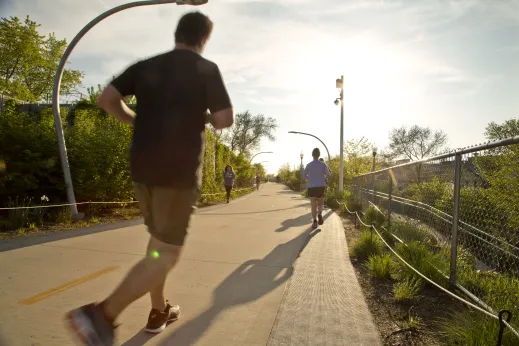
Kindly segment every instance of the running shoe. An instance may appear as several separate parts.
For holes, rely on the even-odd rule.
[[[66,318],[69,325],[78,338],[82,341],[84,345],[91,346],[113,346],[115,341],[114,326],[108,322],[99,306],[95,304],[89,304],[68,312]]]
[[[153,334],[157,334],[163,331],[167,325],[179,319],[180,313],[180,309],[179,305],[171,306],[168,302],[166,307],[162,312],[156,309],[152,309],[149,315],[148,322],[145,328],[145,332]]]
[[[323,225],[324,222],[322,214],[320,214],[322,213],[318,214],[318,223],[319,225]]]
[[[312,224],[312,228],[314,228],[314,229],[318,227],[317,219],[316,221],[315,218]]]

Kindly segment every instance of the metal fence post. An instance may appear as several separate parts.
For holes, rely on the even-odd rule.
[[[391,175],[388,173],[389,180],[389,184],[388,203],[388,215],[387,219],[388,229],[390,229],[391,223],[392,202],[392,188],[393,190],[392,183]]]
[[[452,287],[456,285],[457,265],[457,257],[458,235],[459,211],[460,196],[461,170],[461,161],[462,159],[461,154],[456,154],[455,159],[454,191],[453,214],[452,230],[451,239],[451,251],[450,272],[449,283]]]

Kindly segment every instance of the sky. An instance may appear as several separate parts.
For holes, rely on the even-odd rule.
[[[71,54],[69,67],[85,72],[84,87],[103,85],[134,62],[170,50],[173,46],[173,33],[181,14],[197,9],[210,16],[216,26],[203,56],[219,64],[237,113],[248,111],[277,119],[276,142],[264,141],[258,151],[271,151],[275,153],[258,155],[253,162],[262,162],[272,174],[283,164],[299,165],[301,151],[307,163],[314,147],[319,147],[324,156],[326,151],[317,140],[307,136],[288,134],[288,130],[306,132],[319,137],[328,147],[333,157],[340,151],[340,108],[332,102],[340,95],[334,81],[344,74],[344,140],[367,138],[379,149],[387,148],[389,131],[394,127],[417,125],[447,132],[450,149],[484,142],[484,128],[490,121],[501,122],[519,115],[519,0],[484,1],[480,0],[430,0],[424,1],[346,0],[209,0],[208,4],[196,8],[164,4],[130,9],[109,17],[88,32]],[[0,16],[28,16],[41,25],[40,31],[71,40],[84,25],[104,11],[128,1],[118,0],[1,0]]]

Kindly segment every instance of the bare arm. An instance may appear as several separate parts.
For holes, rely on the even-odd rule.
[[[135,118],[135,112],[125,105],[123,95],[111,84],[105,88],[101,94],[98,99],[98,103],[101,108],[118,120],[122,122],[133,126]]]

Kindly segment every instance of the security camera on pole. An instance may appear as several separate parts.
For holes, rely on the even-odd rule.
[[[344,158],[343,151],[344,147],[343,142],[344,141],[343,134],[343,128],[344,108],[343,104],[344,94],[344,76],[342,75],[340,79],[336,79],[336,88],[340,90],[340,97],[334,101],[335,105],[340,105],[341,109],[340,128],[340,160],[339,183],[339,191],[343,193],[344,163]]]

